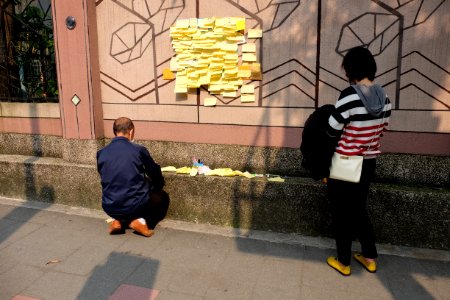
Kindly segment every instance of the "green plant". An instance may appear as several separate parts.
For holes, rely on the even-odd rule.
[[[9,66],[11,82],[15,84],[11,90],[13,94],[12,97],[35,98],[53,98],[58,96],[58,89],[54,56],[54,38],[52,24],[52,19],[50,13],[50,4],[47,8],[43,8],[39,0],[35,1],[34,0],[20,1],[14,0],[15,9],[12,16],[13,20],[13,24],[10,30],[11,36],[10,43],[12,51],[10,53]]]

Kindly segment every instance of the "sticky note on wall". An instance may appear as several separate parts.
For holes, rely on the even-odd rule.
[[[249,29],[248,32],[248,38],[261,38],[262,36],[262,30],[260,29]]]
[[[242,52],[244,52],[255,53],[256,51],[256,44],[252,43],[246,43],[248,44],[243,44],[242,47]]]
[[[173,72],[168,68],[167,68],[163,70],[163,79],[166,80],[171,80],[175,78]]]
[[[204,106],[215,106],[217,102],[217,99],[214,97],[208,97],[204,99]]]
[[[257,61],[257,58],[255,54],[253,53],[243,53],[242,56],[242,61],[253,62]]]
[[[242,85],[241,90],[241,94],[253,94],[254,92],[254,85],[252,84],[245,84],[247,85]]]
[[[241,96],[241,101],[242,103],[246,103],[255,102],[255,94],[244,94],[242,95]]]

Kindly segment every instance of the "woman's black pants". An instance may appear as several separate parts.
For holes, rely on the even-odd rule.
[[[360,241],[362,250],[362,255],[367,258],[375,258],[378,256],[375,244],[375,238],[373,228],[368,215],[366,206],[369,188],[374,176],[376,165],[376,159],[364,159],[360,183],[352,183],[344,181],[331,179],[328,180],[328,196],[331,203],[331,207],[333,226],[335,233],[336,244],[338,256],[338,260],[344,265],[350,265],[352,240],[356,238]]]

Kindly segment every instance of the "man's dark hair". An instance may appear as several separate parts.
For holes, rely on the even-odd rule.
[[[126,134],[132,130],[133,128],[134,130],[134,125],[132,121],[129,118],[125,117],[120,117],[114,121],[113,129],[114,135],[117,135],[117,133],[121,133]]]
[[[360,81],[367,77],[370,81],[374,80],[377,69],[377,66],[374,58],[370,51],[366,48],[360,46],[351,49],[347,52],[343,59],[342,66],[344,69],[348,78],[349,82],[354,83],[355,80]]]

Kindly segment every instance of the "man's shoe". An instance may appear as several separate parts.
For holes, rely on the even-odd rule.
[[[350,266],[346,266],[339,262],[336,257],[328,257],[327,260],[328,265],[340,273],[341,275],[348,276],[351,274],[351,268]]]
[[[135,219],[130,223],[129,227],[137,232],[142,235],[147,237],[151,237],[154,233],[154,231],[148,228],[148,226],[144,223],[139,220],[140,219]]]
[[[113,235],[115,234],[119,234],[123,232],[122,230],[122,226],[119,220],[113,220],[109,226],[109,234]]]
[[[367,271],[371,273],[375,273],[377,269],[377,266],[375,261],[367,261],[365,257],[360,253],[355,253],[353,256],[355,260],[363,266]]]

